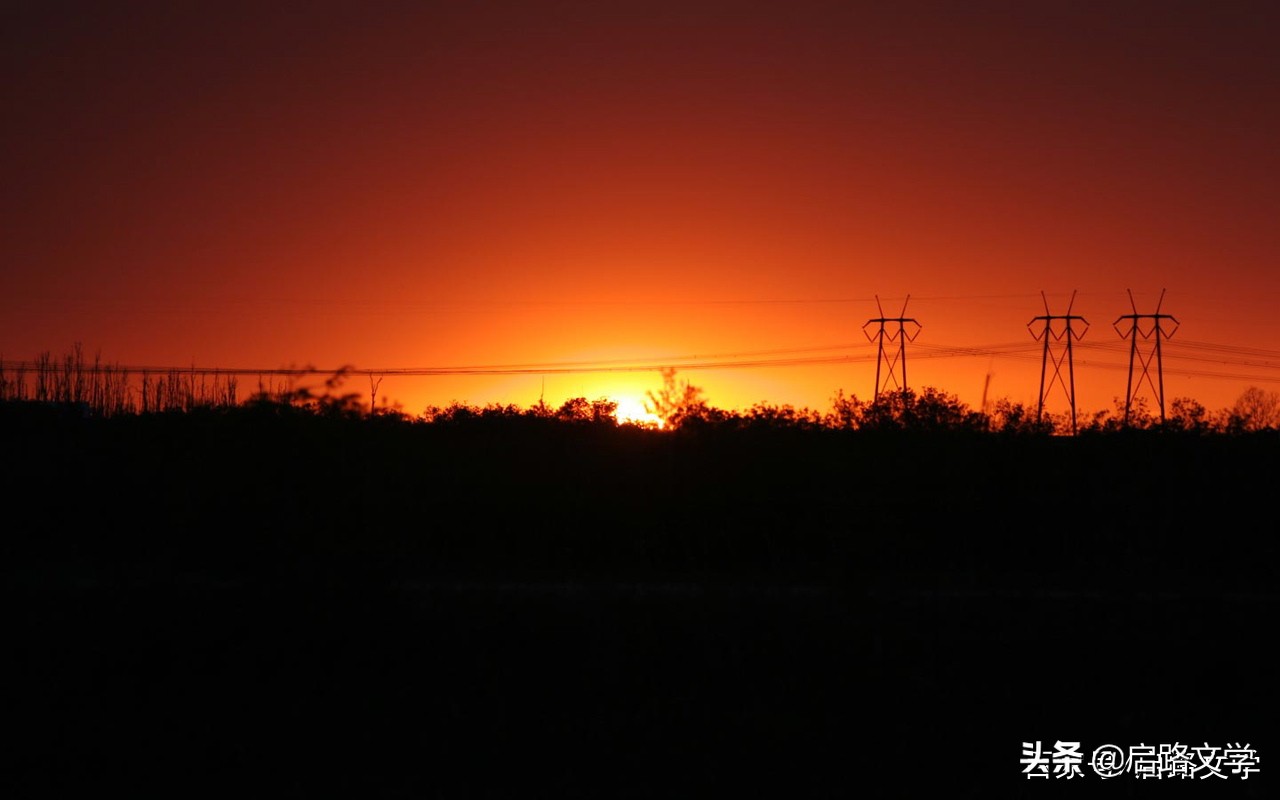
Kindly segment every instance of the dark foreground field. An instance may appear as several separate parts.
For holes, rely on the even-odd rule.
[[[1275,796],[1277,568],[1275,495],[1280,443],[1273,435],[1191,437],[1145,432],[1066,438],[780,430],[649,432],[571,423],[422,425],[253,411],[90,420],[42,409],[5,408],[1,420],[6,605],[6,726],[18,739],[6,749],[8,796],[258,794],[317,797],[810,797]],[[1121,778],[1031,781],[1021,775],[1022,741],[1104,744],[1251,744],[1260,773],[1192,783]]]

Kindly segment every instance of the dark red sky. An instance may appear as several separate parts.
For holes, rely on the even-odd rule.
[[[668,359],[813,348],[800,356],[857,356],[855,363],[686,372],[722,408],[764,400],[825,408],[835,389],[867,397],[876,364],[860,329],[881,299],[894,316],[905,298],[924,327],[909,354],[910,384],[940,386],[976,405],[989,373],[991,395],[1035,402],[1040,364],[1027,328],[1045,290],[1056,314],[1079,289],[1075,310],[1093,324],[1083,343],[1122,349],[1079,351],[1080,405],[1106,409],[1125,388],[1123,343],[1111,327],[1133,291],[1143,314],[1158,300],[1183,323],[1167,348],[1166,392],[1223,407],[1250,383],[1279,389],[1280,360],[1237,349],[1279,350],[1280,177],[1280,14],[1271,2],[637,3],[26,3],[8,3],[4,12],[3,239],[0,243],[0,355],[13,360],[77,343],[127,365],[414,367]],[[656,373],[537,373],[391,380],[383,387],[413,412],[428,403],[558,400],[577,395],[641,396],[660,382]],[[956,357],[954,348],[1025,344],[1030,353]]]

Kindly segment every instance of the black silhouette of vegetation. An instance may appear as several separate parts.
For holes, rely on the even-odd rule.
[[[1089,416],[1073,438],[1021,405],[1001,400],[984,416],[936,388],[863,400],[837,392],[827,412],[761,403],[743,413],[718,410],[672,371],[649,399],[664,429],[616,423],[612,401],[574,398],[558,406],[449,405],[415,416],[363,404],[338,375],[316,385],[265,386],[241,400],[231,382],[149,375],[145,402],[131,377],[71,357],[23,374],[0,368],[5,587],[17,619],[9,634],[7,721],[23,735],[10,750],[13,796],[64,796],[117,785],[148,796],[180,789],[373,796],[765,796],[998,797],[1027,792],[1018,760],[1022,740],[1250,742],[1269,762],[1278,707],[1268,638],[1277,621],[1277,539],[1272,529],[1280,439],[1266,392],[1254,392],[1222,415],[1176,400],[1163,426],[1140,408],[1127,428],[1116,411]]]
[[[369,403],[360,392],[343,390],[353,367],[343,367],[317,385],[299,384],[294,376],[276,383],[259,380],[255,391],[244,395],[237,375],[175,370],[134,374],[95,355],[90,363],[79,344],[71,352],[56,360],[46,351],[33,362],[0,363],[0,402],[44,404],[89,417],[273,407],[278,411],[350,418],[381,417],[403,422],[442,424],[519,419],[604,424],[656,429],[660,426],[616,420],[617,403],[607,398],[571,398],[555,409],[541,402],[525,409],[514,404],[491,404],[480,407],[457,402],[444,407],[432,406],[413,417],[397,406],[376,404],[379,380],[370,379]],[[724,410],[709,404],[702,390],[668,368],[662,372],[663,387],[648,392],[646,409],[660,419],[662,431],[696,428],[897,431],[1064,435],[1072,430],[1067,412],[1038,415],[1029,406],[1006,399],[995,400],[988,414],[970,408],[958,398],[934,387],[890,392],[866,401],[837,390],[827,411],[760,402],[745,410]],[[1135,397],[1126,422],[1123,400],[1115,398],[1113,409],[1082,413],[1077,433],[1092,434],[1134,430],[1154,430],[1201,434],[1237,434],[1280,430],[1280,393],[1249,386],[1230,408],[1212,412],[1190,397],[1173,398],[1164,421],[1150,411],[1145,397]],[[299,373],[314,374],[314,367],[304,367]]]

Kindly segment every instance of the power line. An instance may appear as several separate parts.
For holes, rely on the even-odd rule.
[[[877,360],[874,398],[878,400],[885,387],[892,381],[904,394],[908,391],[905,345],[916,338],[922,326],[914,318],[904,318],[905,310],[910,298],[909,293],[904,301],[900,316],[896,318],[885,318],[879,297],[875,297],[881,316],[867,321],[862,327],[869,340],[877,344]],[[885,347],[886,341],[897,344],[896,352],[887,351]],[[874,335],[866,331],[873,323],[878,326]],[[881,368],[883,364],[887,369],[883,384],[881,378]],[[895,371],[900,373],[900,383]],[[896,322],[896,330],[892,327]]]
[[[310,365],[302,367],[220,367],[101,364],[82,364],[75,368],[82,373],[177,374],[203,376],[263,376],[290,377],[342,374],[357,376],[424,376],[631,372],[653,372],[673,367],[685,370],[705,370],[869,363],[881,355],[877,352],[860,352],[870,348],[875,341],[708,354],[590,361],[563,361],[447,366],[357,368],[351,366],[326,369]],[[1164,361],[1220,364],[1266,371],[1280,371],[1280,363],[1257,362],[1256,357],[1280,359],[1280,352],[1207,342],[1167,341],[1162,354]],[[1027,343],[1000,343],[981,345],[950,345],[931,343],[913,343],[913,359],[992,358],[1039,361],[1041,346]],[[1188,376],[1237,380],[1280,381],[1279,377],[1166,366],[1166,371]],[[2,360],[0,368],[34,373],[42,369],[62,369],[62,363],[33,360]],[[1125,343],[1079,342],[1075,348],[1088,352],[1121,354],[1129,350]],[[1081,365],[1101,369],[1126,369],[1126,365],[1090,359],[1078,361]],[[1219,357],[1204,356],[1205,352],[1223,354]],[[830,351],[844,351],[838,354],[820,355]]]
[[[1131,406],[1134,395],[1134,372],[1135,360],[1141,370],[1138,380],[1138,392],[1144,380],[1155,393],[1159,405],[1161,422],[1165,422],[1165,401],[1161,341],[1172,336],[1179,324],[1174,316],[1159,313],[1165,295],[1162,289],[1154,314],[1138,314],[1130,291],[1130,302],[1133,313],[1118,317],[1113,326],[1122,337],[1130,340],[1129,375],[1125,404],[1125,425],[1129,423]],[[1139,349],[1139,338],[1152,341],[1152,346],[1144,352]],[[1126,335],[1118,326],[1121,320],[1129,320],[1129,329]],[[1154,361],[1158,383],[1153,383],[1150,373],[1151,362]],[[1171,320],[1174,326],[1172,330],[1163,329],[1161,324],[1163,320]],[[1148,319],[1151,324],[1149,328],[1143,328],[1142,323]]]
[[[1032,331],[1034,337],[1043,342],[1039,396],[1037,408],[1037,421],[1041,421],[1047,391],[1051,391],[1055,384],[1062,386],[1067,395],[1070,408],[1072,434],[1077,432],[1077,409],[1075,389],[1073,353],[1072,348],[1073,342],[1083,337],[1084,331],[1073,330],[1072,323],[1077,320],[1084,324],[1087,331],[1088,323],[1083,316],[1070,314],[1075,300],[1074,291],[1065,315],[1054,315],[1050,313],[1047,299],[1042,292],[1045,314],[1034,318],[1028,324],[1028,329],[1034,322],[1044,322],[1043,330],[1038,333]],[[1063,383],[1061,369],[1064,359],[1067,365],[1068,383]],[[1051,363],[1053,367],[1053,375],[1047,388],[1045,384],[1047,369]],[[1051,346],[1054,341],[1064,342],[1064,346],[1056,354]],[[1055,329],[1054,322],[1063,322],[1061,329]]]

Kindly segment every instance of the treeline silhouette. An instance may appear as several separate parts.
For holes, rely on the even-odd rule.
[[[1273,526],[1280,432],[1266,426],[1103,425],[1074,437],[1054,435],[1024,407],[980,415],[939,390],[892,394],[872,403],[839,396],[823,414],[762,404],[741,414],[717,411],[673,372],[648,399],[665,430],[617,423],[611,401],[578,399],[531,407],[449,405],[416,417],[366,406],[340,383],[280,387],[237,402],[207,402],[188,384],[186,405],[103,414],[66,366],[42,398],[0,401],[3,570],[10,608],[7,719],[21,740],[9,750],[15,796],[58,796],[122,786],[136,795],[253,787],[290,795],[624,797],[737,795],[811,797],[1020,796],[1028,791],[1018,763],[1021,741],[1058,739],[1102,743],[1249,741],[1270,762],[1278,704],[1267,632],[1277,624],[1280,543]],[[1137,780],[1125,777],[1103,787],[1122,796]],[[1035,796],[1080,791],[1050,783]]]
[[[675,368],[662,371],[663,387],[648,392],[646,407],[657,421],[618,420],[616,402],[608,398],[573,397],[556,406],[541,401],[528,407],[494,402],[481,406],[458,402],[427,408],[415,417],[388,403],[376,404],[377,383],[371,382],[369,403],[360,392],[343,391],[349,375],[342,369],[316,385],[298,385],[294,377],[275,384],[259,378],[256,389],[244,395],[238,375],[176,370],[134,374],[95,355],[90,363],[79,345],[59,359],[44,351],[30,368],[27,362],[7,365],[0,359],[0,403],[34,403],[62,407],[67,413],[99,417],[139,414],[226,410],[244,406],[344,418],[375,417],[402,421],[450,424],[477,422],[510,424],[518,420],[624,425],[673,431],[681,428],[835,430],[951,432],[989,432],[1007,434],[1103,433],[1124,430],[1160,430],[1199,434],[1236,434],[1280,428],[1280,393],[1249,386],[1230,408],[1211,411],[1189,396],[1173,398],[1164,414],[1155,413],[1145,395],[1133,398],[1129,408],[1117,397],[1114,409],[1081,414],[1073,427],[1070,411],[1046,411],[1004,398],[994,401],[988,410],[974,410],[950,393],[934,387],[888,391],[866,401],[837,389],[826,411],[762,401],[744,410],[725,410],[708,403],[702,389],[677,376]]]

